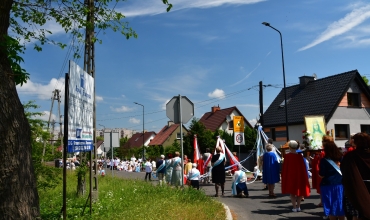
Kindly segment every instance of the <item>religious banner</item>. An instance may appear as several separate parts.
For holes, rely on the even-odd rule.
[[[94,91],[94,78],[88,74],[75,63],[72,61],[70,61],[69,74],[69,97],[68,120],[68,152],[70,153],[84,151],[91,151],[93,148],[93,113]]]
[[[245,145],[244,136],[244,120],[243,116],[233,116],[233,120],[234,136],[234,145]]]
[[[306,130],[304,133],[304,143],[306,143],[310,150],[311,149],[321,149],[322,147],[322,137],[326,134],[325,119],[323,115],[316,115],[314,116],[304,116],[306,128]]]

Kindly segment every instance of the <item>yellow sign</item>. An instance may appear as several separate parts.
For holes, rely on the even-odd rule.
[[[234,128],[234,132],[239,132],[243,133],[244,131],[244,120],[243,116],[233,116],[233,122]]]

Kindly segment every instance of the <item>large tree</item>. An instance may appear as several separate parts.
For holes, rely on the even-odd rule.
[[[35,219],[40,216],[39,203],[33,164],[31,158],[31,134],[29,125],[16,90],[16,84],[23,83],[28,79],[28,74],[19,66],[22,59],[19,54],[23,52],[26,47],[18,42],[36,42],[34,48],[40,51],[42,45],[46,43],[55,43],[46,37],[53,33],[42,27],[48,22],[54,22],[58,24],[68,33],[81,40],[84,35],[84,28],[93,26],[84,19],[90,11],[82,1],[76,0],[1,0],[0,7],[0,110],[0,144],[1,148],[0,159],[0,198],[0,219]],[[117,1],[107,0],[94,0],[94,17],[97,22],[93,25],[98,29],[110,29],[121,32],[127,38],[132,36],[136,37],[136,33],[123,21],[124,15],[114,11],[113,5]],[[161,1],[168,6],[167,11],[173,6],[166,0]],[[63,48],[66,43],[56,43]],[[76,46],[75,55],[80,54]],[[92,41],[99,41],[95,37]]]

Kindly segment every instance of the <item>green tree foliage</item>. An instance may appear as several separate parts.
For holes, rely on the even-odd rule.
[[[165,156],[172,155],[173,157],[175,152],[180,152],[181,154],[181,148],[180,143],[176,140],[175,140],[172,145],[168,146],[165,146],[164,149]]]
[[[220,132],[220,138],[225,141],[226,146],[231,150],[229,151],[234,151],[234,141],[233,134],[229,134],[229,133],[225,131],[221,131],[220,129],[219,134]]]
[[[113,149],[113,158],[118,157],[119,157],[119,148],[115,147]],[[112,158],[112,150],[110,149],[112,149],[111,147],[107,153],[106,151],[106,157]]]
[[[155,160],[160,157],[161,154],[163,154],[163,147],[157,145],[155,146],[150,146],[146,148],[146,154],[147,158],[152,158],[150,159]]]
[[[50,134],[45,130],[45,122],[38,118],[44,114],[36,111],[34,111],[40,107],[33,101],[30,101],[22,105],[24,106],[26,118],[28,119],[31,130],[32,156],[32,158],[35,170],[35,174],[37,179],[37,185],[39,189],[53,188],[57,186],[61,181],[59,174],[61,170],[50,166],[46,166],[41,163],[41,159],[43,148],[43,141],[41,140],[46,140],[50,138]],[[53,161],[55,156],[51,154],[51,147],[48,143],[47,148],[45,156],[46,161]]]
[[[29,73],[25,72],[27,71],[21,67],[21,63],[25,61],[23,59],[20,55],[20,54],[24,54],[25,46],[20,44],[19,41],[9,36],[4,36],[4,41],[0,41],[0,47],[5,47],[7,51],[9,64],[10,63],[16,85],[26,83],[29,78]]]
[[[207,129],[206,128],[198,119],[194,117],[191,122],[189,127],[189,131],[184,138],[184,154],[189,156],[189,158],[193,159],[192,156],[194,152],[194,135],[197,135],[197,140],[199,149],[201,153],[202,153],[206,152],[206,148],[214,149],[217,140],[214,133]]]
[[[128,142],[128,138],[126,137],[122,137],[124,138],[120,138],[120,147],[118,149],[118,157],[122,159],[124,158],[128,158],[132,156],[130,154],[129,156],[130,150],[127,146],[125,148],[125,144]]]
[[[124,146],[128,141],[127,135],[126,137],[120,138],[120,146]]]
[[[257,131],[254,129],[247,126],[246,126],[244,130],[245,146],[241,152],[246,152],[253,149],[255,145],[257,136]]]
[[[366,84],[367,85],[369,85],[369,78],[368,80],[366,76],[362,76],[362,78]]]

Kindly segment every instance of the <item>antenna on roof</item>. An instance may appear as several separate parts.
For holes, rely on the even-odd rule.
[[[312,76],[314,77],[314,80],[317,80],[317,76],[314,72]]]
[[[230,120],[231,122],[232,120],[230,115],[226,115],[226,120],[229,124]]]

